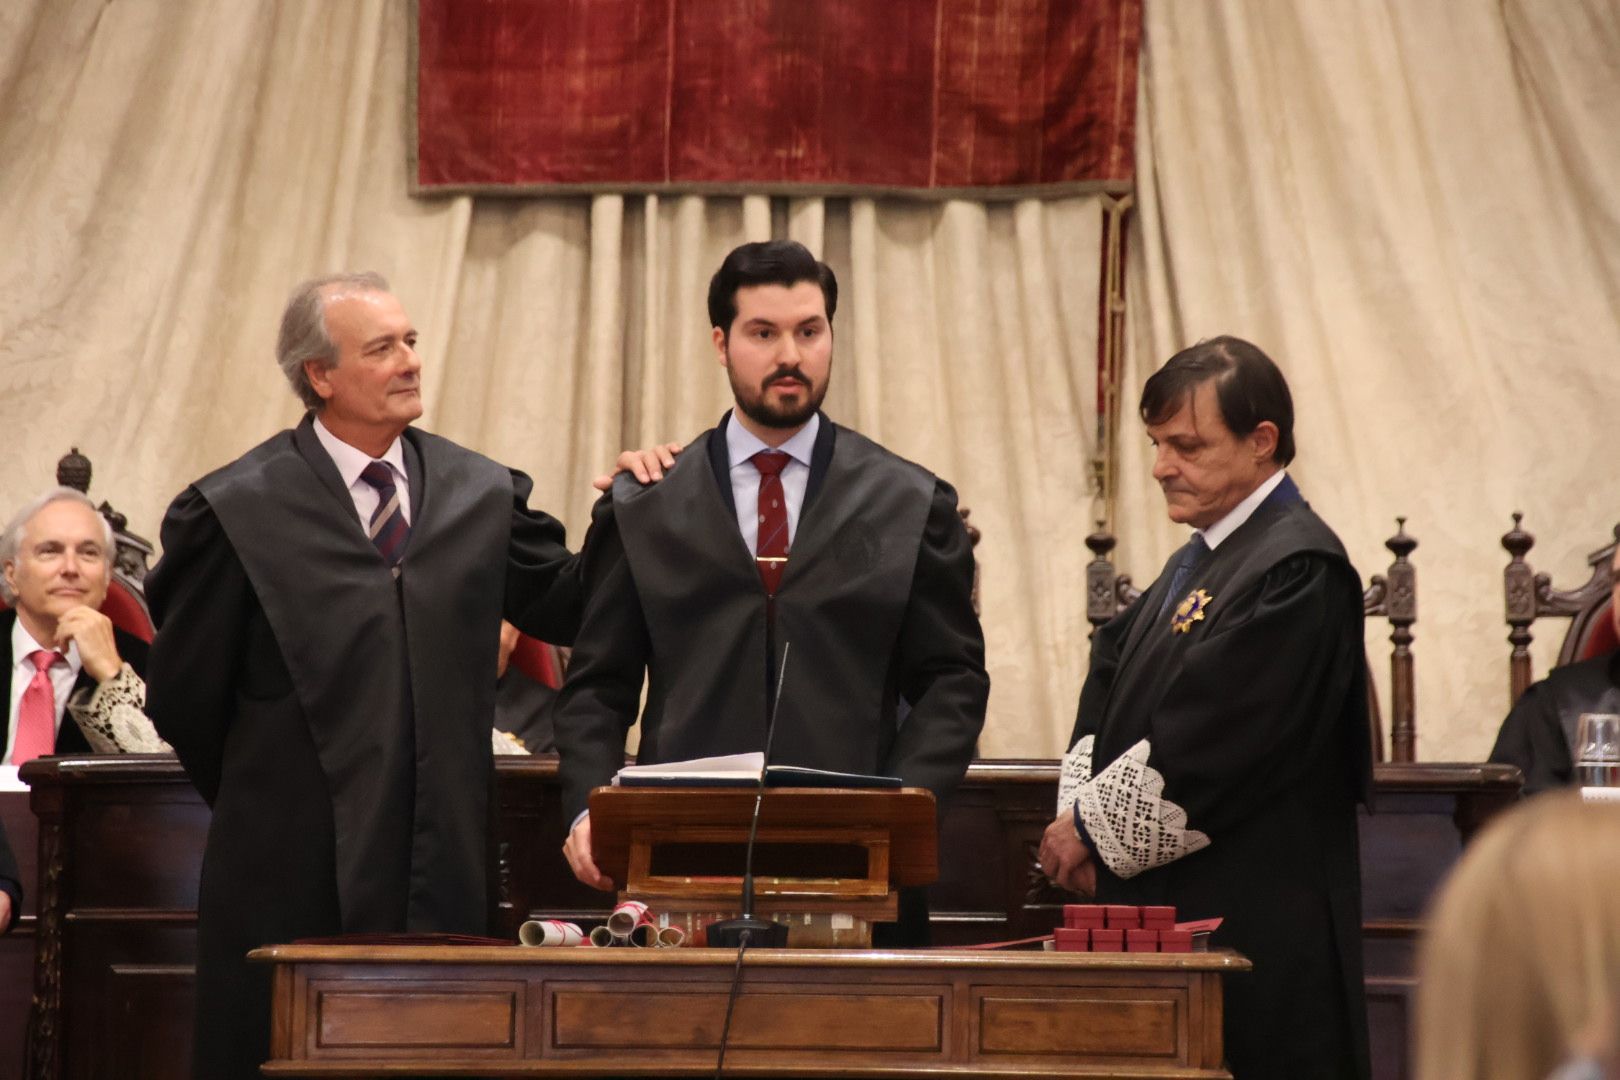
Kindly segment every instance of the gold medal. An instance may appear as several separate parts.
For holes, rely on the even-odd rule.
[[[1174,633],[1188,633],[1195,623],[1204,619],[1206,611],[1213,598],[1205,589],[1197,589],[1181,601],[1171,616],[1171,628]]]

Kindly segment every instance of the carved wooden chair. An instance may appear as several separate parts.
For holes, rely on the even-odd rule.
[[[1415,761],[1415,668],[1411,648],[1416,612],[1415,568],[1408,558],[1418,545],[1404,530],[1405,517],[1397,517],[1397,533],[1384,542],[1395,558],[1385,574],[1374,575],[1363,595],[1364,614],[1386,618],[1391,626],[1391,706],[1392,720],[1390,753],[1386,754],[1381,710],[1369,671],[1368,686],[1368,712],[1369,734],[1375,761]],[[1109,556],[1118,541],[1100,527],[1084,541],[1095,557],[1087,568],[1087,618],[1094,630],[1115,616],[1142,595],[1129,576],[1117,574]]]
[[[1522,513],[1513,513],[1513,527],[1500,541],[1511,557],[1504,571],[1505,616],[1510,629],[1510,707],[1534,681],[1529,647],[1533,639],[1531,627],[1539,617],[1568,618],[1556,666],[1588,659],[1619,648],[1611,611],[1614,580],[1612,568],[1616,547],[1620,542],[1620,523],[1614,527],[1611,541],[1586,556],[1590,571],[1585,582],[1569,590],[1555,587],[1548,573],[1536,573],[1525,557],[1534,545],[1535,537],[1521,527]]]
[[[115,547],[114,558],[107,596],[100,609],[115,626],[149,643],[153,638],[155,630],[144,594],[144,581],[154,549],[148,540],[128,531],[127,518],[103,500],[98,508],[113,529]],[[87,494],[92,474],[91,462],[74,447],[59,460],[56,471],[56,483]]]

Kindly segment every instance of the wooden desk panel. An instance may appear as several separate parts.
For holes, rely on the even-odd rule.
[[[29,914],[17,933],[0,941],[0,1052],[15,1055],[0,1058],[0,1079],[12,1074],[22,1021],[6,1002],[32,997],[29,1079],[186,1076],[189,1061],[196,884],[209,814],[171,757],[45,759],[25,767],[24,778],[34,784],[31,815],[0,795],[13,841],[39,819],[39,843],[18,851],[25,863],[37,849],[38,869],[24,913],[50,897],[37,924]],[[1362,821],[1363,871],[1367,984],[1377,1080],[1403,1078],[1416,937],[1422,907],[1478,822],[1518,797],[1518,771],[1501,765],[1379,765],[1377,772],[1379,812]],[[935,943],[955,945],[1047,933],[1058,922],[1065,897],[1034,870],[1035,852],[1054,805],[1057,769],[1053,762],[975,762],[941,824],[940,881],[929,890]],[[612,900],[574,881],[559,850],[565,827],[553,758],[499,761],[495,933],[514,938],[522,920],[538,913],[590,920],[604,916]],[[33,976],[26,974],[25,953],[32,948]]]
[[[754,1076],[1004,1076],[1221,1077],[1221,976],[1250,966],[1232,952],[1181,955],[763,950],[748,954],[726,1059],[727,1070]],[[253,958],[276,965],[272,1060],[263,1071],[276,1076],[366,1076],[413,1072],[481,1076],[704,1075],[713,1073],[736,956],[728,950],[631,950],[330,946],[283,946],[256,951]]]

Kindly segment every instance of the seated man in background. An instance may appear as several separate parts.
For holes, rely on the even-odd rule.
[[[0,612],[0,632],[10,647],[0,679],[6,689],[7,711],[2,764],[20,765],[39,756],[91,751],[92,747],[81,728],[104,731],[150,727],[144,719],[146,642],[117,628],[99,610],[109,587],[114,548],[112,528],[87,496],[71,488],[58,487],[33,500],[12,519],[0,536],[0,562],[5,580],[0,592],[11,608]],[[78,723],[63,723],[70,711]]]
[[[1529,687],[1504,720],[1489,761],[1517,765],[1523,773],[1525,795],[1572,785],[1574,751],[1580,713],[1620,713],[1620,649],[1601,656],[1556,668],[1544,679]],[[1620,545],[1611,566],[1613,584],[1609,613],[1620,633]]]
[[[595,888],[613,887],[593,860],[586,797],[623,765],[626,735],[641,711],[640,763],[659,763],[763,749],[784,647],[791,646],[769,762],[892,776],[946,798],[963,776],[983,723],[989,686],[981,627],[972,606],[973,554],[949,484],[820,413],[831,370],[837,287],[832,271],[797,242],[743,244],[728,255],[711,282],[708,302],[714,350],[730,379],[736,407],[688,447],[662,482],[645,488],[623,475],[595,510],[592,539],[585,552],[587,600],[555,720],[565,811],[575,822],[564,849],[576,877]],[[919,895],[902,896],[897,945],[926,941],[926,911]],[[644,676],[650,681],[645,710],[639,709]]]

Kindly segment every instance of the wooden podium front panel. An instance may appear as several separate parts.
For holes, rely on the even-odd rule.
[[[1082,1076],[1226,1078],[1221,1066],[1221,976],[1248,968],[1247,961],[1228,952],[1181,955],[757,950],[747,955],[726,1059],[728,1071],[757,1076],[938,1077]],[[708,1075],[714,1070],[736,956],[730,950],[528,949],[489,947],[284,946],[255,951],[252,957],[277,968],[272,1058],[263,1071],[270,1076],[359,1076],[419,1072],[441,1075]]]

